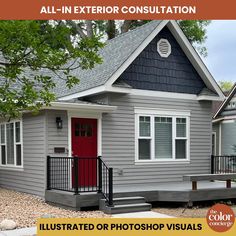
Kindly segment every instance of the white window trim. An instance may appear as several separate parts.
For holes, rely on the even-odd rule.
[[[191,112],[186,110],[181,111],[177,110],[159,109],[151,108],[149,109],[137,107],[136,109],[135,107],[135,164],[165,164],[174,163],[178,164],[179,163],[186,164],[190,163],[190,116]],[[164,159],[156,159],[155,157],[154,136],[154,118],[155,116],[159,116],[172,117],[172,122],[174,122],[172,125],[173,132],[172,134],[172,138],[174,142],[172,142],[172,158]],[[151,123],[150,125],[151,129],[151,136],[149,137],[151,140],[151,159],[149,160],[139,160],[138,153],[139,128],[139,117],[141,116],[150,116],[151,120],[150,119]],[[186,118],[186,138],[184,138],[186,141],[186,159],[175,159],[175,145],[174,143],[176,139],[183,139],[181,138],[176,136],[175,129],[176,131],[175,125],[176,127],[176,118]],[[142,137],[140,138],[144,138],[146,137]]]
[[[2,163],[1,146],[1,142],[0,145],[0,169],[13,170],[22,170],[24,165],[23,160],[23,123],[21,119],[15,119],[8,122],[1,122],[0,125],[5,125],[5,147],[6,163],[4,166]],[[14,149],[14,164],[7,164],[7,141],[6,143],[7,138],[7,134],[6,125],[12,123],[14,124],[13,131]],[[16,165],[16,145],[21,145],[21,165]],[[18,122],[20,123],[20,142],[16,142],[15,129],[15,123]],[[0,133],[0,142],[1,140],[1,131]]]
[[[214,130],[212,133],[212,139],[214,135],[214,141],[213,139],[214,143],[214,153],[211,154],[213,155],[217,155],[216,150],[217,152],[216,147],[216,142],[217,136],[216,138],[216,133]],[[213,143],[213,142],[212,141],[212,143]]]

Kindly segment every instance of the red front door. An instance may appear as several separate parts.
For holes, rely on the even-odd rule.
[[[72,155],[79,157],[78,165],[79,187],[92,186],[97,186],[97,162],[95,158],[97,157],[97,119],[77,118],[72,118]],[[72,176],[72,185],[74,185],[74,180]]]

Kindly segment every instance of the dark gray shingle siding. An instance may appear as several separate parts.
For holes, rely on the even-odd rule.
[[[190,62],[177,42],[170,32],[166,26],[152,41],[134,61],[121,76],[119,80],[124,82],[128,84],[134,88],[139,89],[162,91],[184,93],[195,94],[199,94],[202,90],[206,86]],[[159,55],[157,51],[157,43],[160,38],[166,38],[170,42],[172,49],[171,55],[167,58],[164,58]]]

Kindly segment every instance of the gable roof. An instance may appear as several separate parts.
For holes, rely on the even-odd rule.
[[[91,70],[86,70],[78,69],[71,73],[80,79],[80,83],[71,89],[67,89],[63,80],[58,81],[55,93],[60,97],[66,96],[93,88],[103,85],[108,81],[111,77],[134,52],[153,31],[157,26],[162,25],[164,26],[163,21],[151,21],[151,22],[137,28],[126,33],[120,35],[113,39],[107,41],[105,47],[101,49],[99,53],[103,60],[103,63],[97,65]]]
[[[213,119],[216,119],[218,117],[228,104],[235,95],[236,93],[236,83],[235,83],[228,95],[227,97],[221,104],[218,108],[213,117]]]
[[[178,25],[175,21],[164,20],[162,21],[152,21],[146,24],[108,41],[106,46],[99,51],[103,59],[103,63],[95,66],[92,70],[78,70],[74,73],[80,80],[79,84],[70,90],[65,87],[65,82],[61,81],[57,83],[58,85],[55,91],[58,94],[59,100],[65,100],[77,97],[81,97],[103,92],[108,91],[118,91],[117,86],[113,86],[114,83],[125,70],[153,39],[165,26],[167,26],[177,41],[192,64],[204,82],[211,93],[199,94],[198,99],[201,100],[223,100],[224,96],[218,85],[208,70],[198,54],[192,46]],[[130,88],[124,87],[128,91]]]
[[[224,96],[220,88],[202,61],[200,57],[188,40],[176,22],[167,20],[159,21],[155,20],[121,35],[111,40],[107,41],[106,46],[98,52],[103,59],[103,63],[95,66],[92,70],[87,70],[77,69],[71,72],[75,76],[80,79],[80,83],[71,89],[67,88],[66,81],[60,78],[66,77],[59,70],[56,74],[51,71],[46,69],[42,69],[37,72],[28,70],[23,71],[29,78],[33,77],[36,73],[51,76],[56,85],[53,91],[58,99],[60,101],[64,101],[98,93],[111,91],[116,92],[129,92],[132,88],[124,84],[120,84],[116,82],[119,77],[135,59],[164,27],[167,26],[194,67],[204,82],[208,89],[209,90],[202,91],[197,97],[198,100],[223,100]]]

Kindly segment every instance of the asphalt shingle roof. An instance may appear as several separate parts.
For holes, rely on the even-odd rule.
[[[71,89],[66,86],[66,81],[59,77],[65,78],[64,74],[58,71],[57,75],[51,71],[47,69],[42,69],[38,71],[33,71],[29,69],[24,69],[24,76],[27,76],[29,78],[33,78],[37,74],[46,75],[52,77],[56,85],[53,91],[56,95],[57,99],[58,98],[76,93],[100,86],[105,84],[108,80],[142,43],[153,31],[162,21],[152,21],[148,23],[135,29],[122,34],[111,40],[107,40],[105,47],[100,50],[99,53],[103,60],[102,64],[97,64],[94,68],[90,70],[86,70],[78,69],[71,71],[71,74],[75,76],[80,79],[80,83]],[[21,84],[17,83],[12,86],[20,88]],[[40,90],[41,86],[40,85],[36,88]],[[0,80],[0,84],[4,82]],[[119,84],[116,85],[119,86]]]
[[[129,57],[139,46],[153,31],[160,23],[162,21],[152,21],[126,33],[122,34],[115,38],[106,42],[106,46],[102,49],[101,49],[99,53],[103,59],[103,63],[95,66],[92,70],[86,70],[78,69],[71,73],[80,79],[80,83],[76,86],[71,89],[66,88],[64,81],[51,74],[56,81],[57,85],[54,91],[58,97],[62,97],[96,87],[105,84],[108,80],[118,69]]]

